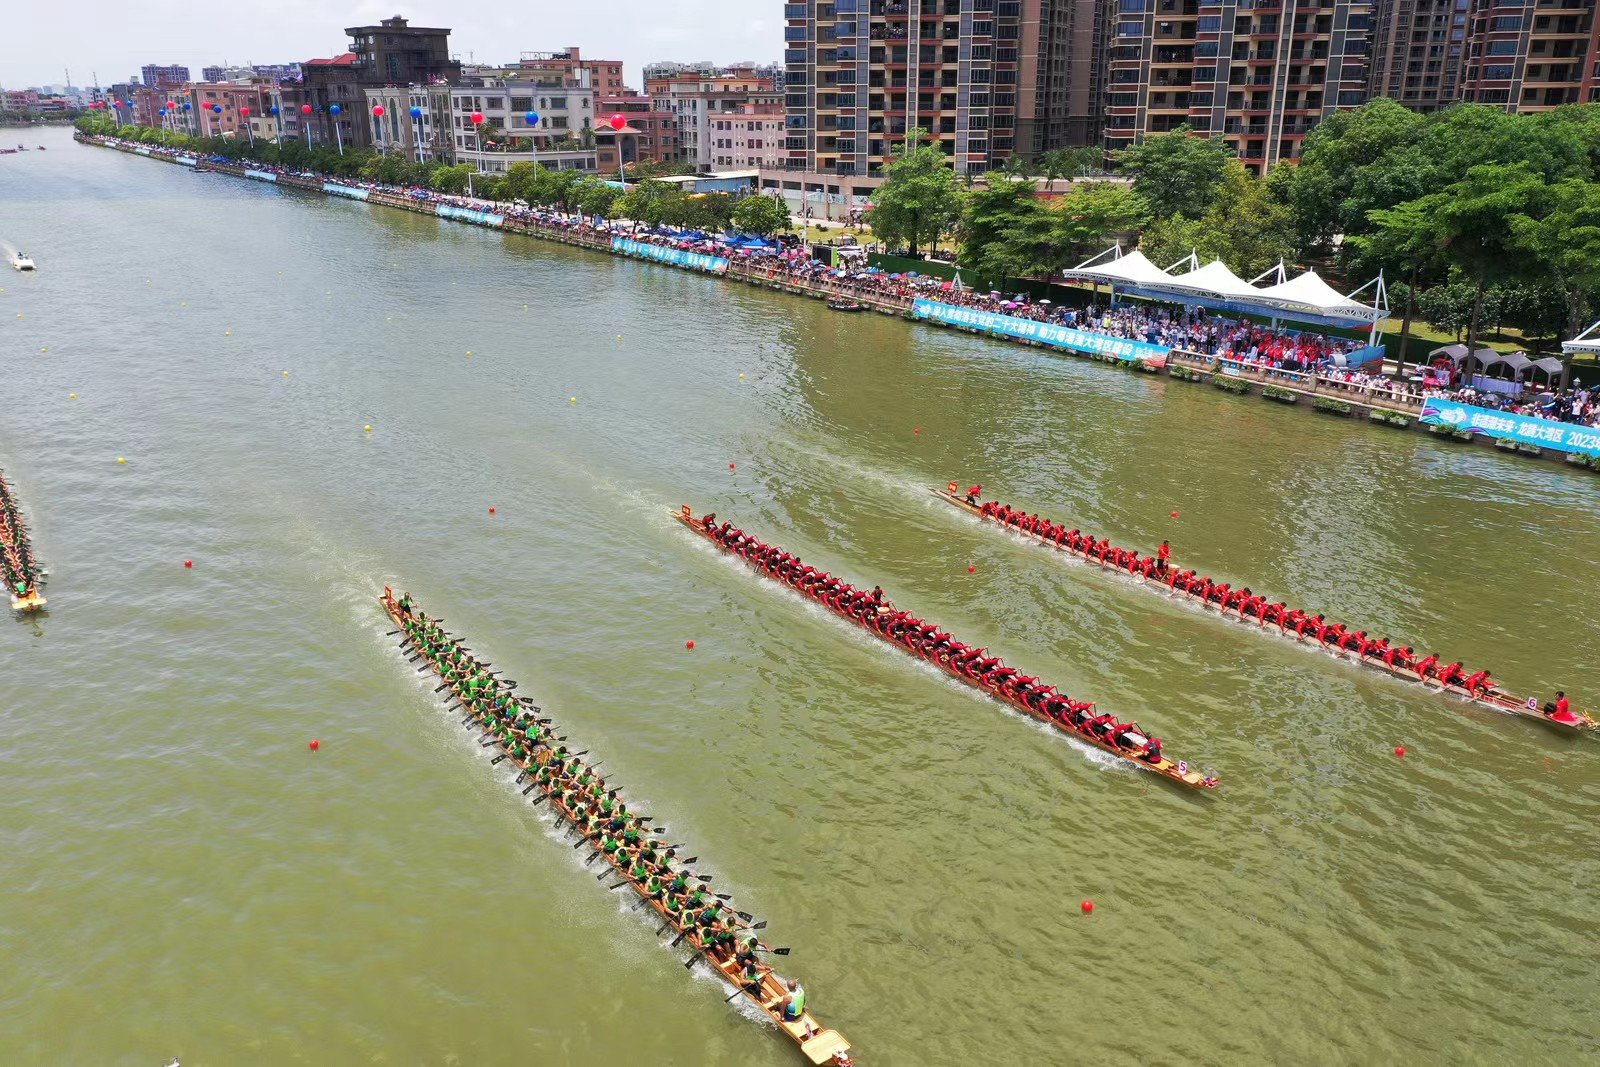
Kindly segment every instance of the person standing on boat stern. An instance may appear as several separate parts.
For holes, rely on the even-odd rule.
[[[981,495],[981,485],[975,484],[968,487],[965,499],[968,504],[976,505]],[[951,483],[953,487],[957,483]]]
[[[1170,545],[1167,540],[1163,540],[1157,550],[1157,557],[1156,570],[1160,575],[1165,576],[1169,570],[1169,566],[1171,553]]]

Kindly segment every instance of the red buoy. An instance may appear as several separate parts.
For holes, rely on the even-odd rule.
[[[1394,755],[1398,758],[1404,758],[1406,751],[1405,747],[1402,745],[1394,747]]]
[[[968,570],[968,574],[975,573],[975,565],[969,565]]]
[[[728,466],[728,470],[735,470],[735,463],[730,462]]]
[[[192,560],[184,560],[184,568],[192,568]]]
[[[496,512],[496,508],[491,506],[488,510],[489,515],[494,515]]]
[[[1092,913],[1094,909],[1094,903],[1090,900],[1086,899],[1082,901],[1080,906],[1082,911],[1085,915]]]
[[[1169,517],[1176,520],[1179,516],[1179,512],[1175,510],[1169,513]]]
[[[311,739],[308,744],[309,749],[313,751],[317,751],[321,745],[317,739]]]
[[[913,432],[915,436],[916,435],[920,435],[920,428],[914,428]]]
[[[695,646],[695,642],[692,640],[688,640],[685,645],[686,649],[692,650]]]

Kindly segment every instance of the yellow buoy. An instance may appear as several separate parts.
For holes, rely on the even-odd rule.
[[[473,354],[471,350],[467,350],[466,355],[468,357],[469,357]]]
[[[118,464],[125,464],[126,462],[125,458],[120,456],[116,458]]]
[[[569,402],[575,404],[576,402],[576,397],[574,396],[569,398]]]
[[[282,376],[289,376],[289,371],[285,370],[283,371],[282,372]]]
[[[48,351],[47,347],[41,347],[40,351],[43,353]]]
[[[620,341],[623,339],[622,335],[617,335],[617,340]]]
[[[744,380],[746,376],[742,371],[739,375],[739,380]]]
[[[74,399],[78,398],[76,393],[69,393],[69,399]]]
[[[187,305],[186,301],[180,303],[181,308],[182,307],[186,309]]]
[[[227,330],[229,331],[225,331],[225,336],[231,336],[231,330]]]
[[[369,424],[364,426],[364,431],[369,433],[372,432],[373,427]]]
[[[24,317],[23,313],[18,312],[16,316],[19,319]]]

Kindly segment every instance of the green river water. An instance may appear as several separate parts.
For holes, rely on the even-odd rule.
[[[1173,603],[983,527],[927,495],[925,486],[975,479],[1008,501],[1145,549],[1170,536],[1179,562],[1493,668],[1509,690],[1599,704],[1600,493],[1593,476],[887,319],[599,254],[80,147],[57,130],[0,163],[0,241],[32,253],[40,272],[2,280],[0,453],[52,574],[49,614],[0,628],[0,1063],[61,1064],[796,1064],[800,1055],[605,890],[397,652],[375,598],[386,582],[407,590],[532,695],[783,944],[819,1018],[852,1039],[860,1064],[1253,1063],[1597,1063],[1600,744],[1437,697]],[[716,512],[1108,709],[1141,722],[1222,784],[1213,796],[1183,792],[1049,732],[857,632],[693,539],[667,515],[681,501]]]

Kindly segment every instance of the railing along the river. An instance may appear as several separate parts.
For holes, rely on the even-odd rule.
[[[1173,361],[1212,373],[1220,373],[1241,380],[1288,389],[1309,396],[1334,395],[1365,406],[1378,407],[1415,414],[1421,411],[1423,397],[1405,390],[1348,380],[1329,374],[1318,374],[1269,366],[1255,362],[1228,357],[1213,356],[1175,348],[1170,355]]]

